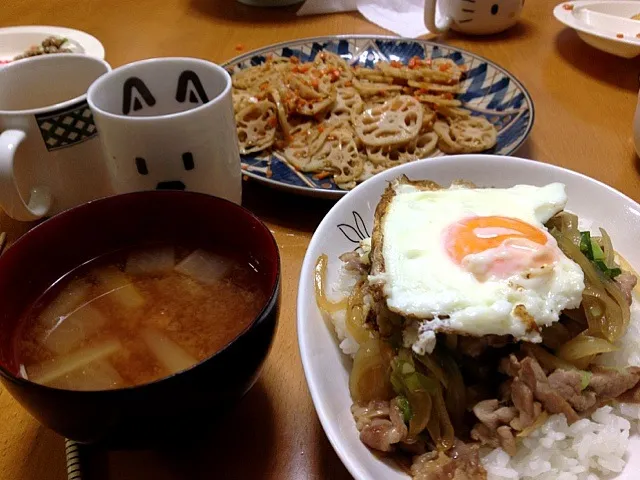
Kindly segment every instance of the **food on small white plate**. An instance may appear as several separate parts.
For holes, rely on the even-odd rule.
[[[31,47],[21,54],[16,56],[12,59],[0,60],[0,64],[5,64],[10,63],[13,61],[47,54],[66,53],[73,53],[73,49],[68,39],[62,37],[50,36],[43,40],[40,44],[31,46]]]
[[[442,153],[469,153],[485,151],[496,145],[497,128],[482,116],[472,116],[456,96],[460,92],[465,68],[446,58],[431,60],[414,57],[405,65],[397,61],[377,63],[373,69],[349,66],[342,57],[329,52],[320,52],[312,62],[303,63],[296,57],[269,57],[263,64],[232,72],[234,108],[241,154],[271,152],[301,171],[317,174],[318,179],[332,177],[337,186],[348,191],[374,174],[397,165]]]
[[[545,480],[555,479],[592,480],[619,472],[624,468],[626,447],[632,429],[629,419],[640,420],[640,354],[635,338],[640,332],[640,311],[634,298],[637,279],[629,264],[615,252],[613,242],[605,230],[580,230],[578,216],[564,209],[568,199],[564,185],[555,182],[544,186],[517,185],[510,188],[480,188],[463,181],[446,187],[427,180],[413,181],[403,176],[390,183],[376,208],[372,238],[363,240],[358,250],[344,253],[338,283],[326,284],[327,256],[319,256],[315,271],[316,297],[319,308],[333,323],[342,351],[353,358],[349,387],[353,403],[351,411],[362,442],[374,451],[392,456],[414,479]]]

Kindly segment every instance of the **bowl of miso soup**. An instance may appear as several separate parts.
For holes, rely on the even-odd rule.
[[[198,193],[178,191],[149,191],[120,195],[90,202],[50,218],[21,237],[0,258],[0,379],[9,392],[41,423],[68,438],[85,443],[103,443],[117,446],[140,445],[172,439],[183,441],[208,429],[254,385],[271,346],[277,324],[280,286],[280,266],[277,245],[268,228],[249,211],[226,200]]]

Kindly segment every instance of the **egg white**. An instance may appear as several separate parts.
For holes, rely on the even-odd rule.
[[[447,255],[442,239],[442,232],[454,221],[473,216],[499,216],[515,218],[547,231],[543,224],[565,207],[567,200],[564,184],[554,183],[543,187],[520,185],[505,189],[471,189],[453,186],[449,189],[426,191],[412,185],[399,184],[382,220],[384,273],[370,276],[369,281],[383,286],[383,292],[390,310],[414,319],[424,319],[407,331],[405,341],[414,344],[414,348],[421,353],[431,350],[435,341],[434,331],[451,331],[474,336],[483,336],[488,334],[511,335],[519,339],[541,341],[539,333],[526,325],[514,312],[517,305],[523,305],[539,327],[558,321],[561,310],[579,307],[584,289],[584,275],[579,266],[558,250],[557,263],[534,276],[521,271],[507,278],[480,281],[469,271],[462,268]],[[549,243],[556,248],[554,239],[549,236]]]

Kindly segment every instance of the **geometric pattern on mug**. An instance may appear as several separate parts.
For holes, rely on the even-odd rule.
[[[49,112],[35,116],[44,142],[48,151],[51,151],[71,146],[89,139],[97,135],[97,129],[95,125],[91,111],[86,101],[84,100],[76,104],[53,112]]]

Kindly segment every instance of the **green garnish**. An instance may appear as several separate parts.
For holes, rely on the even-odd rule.
[[[403,420],[405,424],[408,424],[411,418],[412,414],[411,408],[408,399],[401,395],[397,397],[397,402],[403,416]]]
[[[607,278],[612,279],[621,274],[621,269],[617,267],[608,267],[605,262],[605,253],[602,248],[597,242],[596,240],[592,239],[589,231],[580,232],[580,250],[597,268],[600,272],[604,274]]]
[[[581,390],[584,390],[588,386],[590,381],[592,377],[592,373],[588,371],[581,371]]]
[[[593,260],[604,260],[605,256],[603,251],[596,241],[595,242],[592,238],[591,241],[591,249],[593,256]]]
[[[589,260],[593,260],[593,256],[591,240],[589,231],[580,232],[580,250]]]

